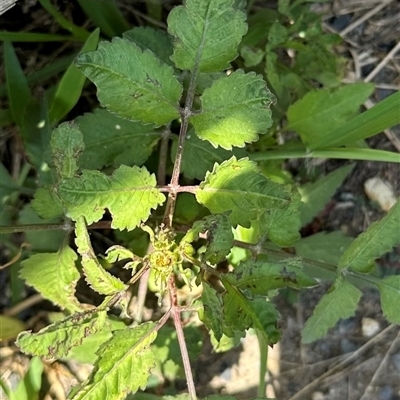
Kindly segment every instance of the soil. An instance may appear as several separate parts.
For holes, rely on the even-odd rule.
[[[328,283],[315,289],[301,292],[293,299],[293,295],[278,296],[275,300],[282,317],[283,336],[281,342],[268,352],[267,396],[284,400],[400,400],[400,327],[388,325],[381,312],[378,292],[367,287],[354,317],[339,322],[325,338],[308,345],[301,344],[301,332],[305,322],[319,300],[329,287]],[[363,231],[374,221],[383,217],[386,213],[365,195],[364,182],[371,177],[380,177],[391,185],[397,199],[400,194],[400,164],[369,162],[356,162],[355,168],[327,206],[308,228],[308,232],[341,230],[346,234],[354,237]],[[256,336],[249,333],[239,346],[227,353],[213,353],[211,344],[206,339],[201,355],[192,362],[199,397],[217,393],[233,394],[242,399],[257,396],[259,353]],[[349,58],[349,67],[346,79],[350,81],[363,80],[373,71],[398,42],[400,37],[399,6],[398,1],[387,1],[386,5],[343,35],[344,41],[338,51]],[[327,30],[341,33],[383,2],[375,0],[361,1],[333,0],[316,5],[316,9],[326,15],[324,23]],[[28,27],[46,26],[46,31],[59,33],[55,21],[33,0],[20,0],[18,4],[0,18],[1,28],[15,31]],[[27,73],[33,72],[51,60],[75,50],[77,45],[72,43],[62,48],[48,44],[18,44],[17,53]],[[387,61],[372,80],[378,86],[372,100],[377,102],[400,88],[400,51]],[[28,359],[16,352],[15,347],[2,346],[0,354],[2,360],[0,364],[2,377],[11,381],[26,368]],[[400,151],[400,126],[367,141],[371,147],[384,150]],[[329,160],[322,163],[312,163],[301,160],[287,162],[287,168],[291,171],[318,169],[319,174],[327,173],[346,163],[345,161]],[[51,367],[47,367],[49,385],[56,381],[68,388],[76,379],[62,363],[56,363]],[[6,128],[0,135],[2,161],[12,168],[13,152],[19,149],[18,143],[9,140],[13,135],[13,128]],[[400,246],[377,261],[382,274],[400,274]],[[67,17],[73,15],[78,25],[84,23],[74,13],[76,3],[58,1],[58,5]],[[83,99],[74,111],[77,115],[89,110],[93,102],[92,92],[88,89]],[[73,370],[81,380],[88,372],[87,366],[80,366]],[[52,311],[51,305],[41,303],[42,314]],[[0,285],[5,286],[6,276],[0,272]],[[184,382],[177,382],[175,386],[185,391]],[[173,2],[166,1],[165,12],[172,6]],[[61,399],[63,395],[61,390],[52,398]],[[141,15],[136,13],[134,23],[140,22]],[[51,371],[58,371],[58,378],[52,378]],[[6,307],[8,300],[3,298],[0,305]],[[263,5],[263,1],[256,1],[254,6]]]

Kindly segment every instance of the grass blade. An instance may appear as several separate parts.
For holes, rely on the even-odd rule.
[[[14,32],[0,31],[0,41],[25,42],[46,42],[59,41],[63,42],[74,41],[84,41],[73,36],[69,36],[52,34],[43,33],[25,32]]]

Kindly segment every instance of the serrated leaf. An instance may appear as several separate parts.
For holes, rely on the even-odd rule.
[[[275,263],[263,261],[257,261],[249,260],[239,264],[232,272],[225,275],[224,278],[236,287],[242,290],[248,290],[255,295],[262,295],[266,296],[270,290],[288,287],[295,288],[310,287],[318,285],[316,281],[303,272],[301,262],[296,263],[288,261],[283,261],[280,263]]]
[[[61,358],[67,355],[70,349],[75,346],[81,344],[86,337],[99,331],[103,328],[108,313],[104,310],[91,310],[69,316],[63,320],[50,325],[33,334],[29,332],[23,332],[18,335],[16,343],[24,353],[35,355],[47,358]]]
[[[207,140],[215,147],[220,146],[225,149],[230,150],[232,146],[243,147],[248,143],[256,141],[259,134],[264,134],[272,124],[271,112],[269,107],[274,98],[261,76],[252,72],[245,74],[243,70],[238,70],[227,76],[222,77],[213,83],[211,87],[206,89],[201,97],[201,110],[199,114],[190,117],[189,121],[193,126],[197,135],[203,140]]]
[[[355,164],[351,164],[339,168],[323,177],[312,183],[308,183],[298,188],[300,193],[301,192],[303,205],[301,208],[301,222],[303,226],[309,223],[323,208],[335,193],[349,173],[351,172]]]
[[[301,197],[296,188],[289,186],[284,187],[290,194],[291,200],[288,206],[283,209],[279,209],[275,208],[271,209],[267,209],[260,219],[259,228],[261,234],[266,235],[267,238],[279,246],[290,246],[300,238],[300,234],[299,231],[301,227],[300,215],[301,201]]]
[[[239,224],[245,227],[250,227],[250,221],[258,219],[263,214],[267,208],[283,208],[288,207],[291,199],[290,195],[283,186],[271,181],[260,173],[256,164],[246,159],[237,160],[233,156],[230,160],[226,161],[219,165],[216,164],[212,172],[207,174],[205,179],[200,185],[196,193],[196,197],[199,202],[204,205],[213,213],[218,213],[231,212],[229,216],[231,223],[235,226]]]
[[[45,297],[62,308],[72,312],[80,311],[82,307],[74,296],[76,284],[80,277],[80,275],[75,265],[77,258],[76,254],[69,246],[64,246],[56,253],[44,253],[36,254],[21,262],[22,268],[20,274],[21,278],[25,280],[28,285],[32,286]]]
[[[113,217],[111,228],[132,230],[149,217],[151,210],[156,208],[164,202],[165,196],[157,189],[155,176],[150,174],[144,167],[129,167],[121,165],[110,177],[98,171],[92,171],[84,170],[81,176],[65,180],[60,184],[58,191],[60,198],[63,203],[69,217],[74,220],[84,216],[88,225],[101,219],[107,208]]]
[[[110,263],[114,263],[118,261],[125,260],[131,260],[124,265],[124,268],[130,268],[136,271],[136,267],[143,262],[142,258],[137,256],[132,252],[122,246],[115,245],[107,249],[105,259]]]
[[[79,161],[79,165],[83,168],[88,169],[100,169],[105,166],[113,165],[118,166],[122,164],[127,165],[142,165],[147,159],[160,138],[160,133],[155,130],[153,125],[128,120],[117,116],[104,109],[99,108],[76,119],[75,121],[84,135],[85,148],[84,152]]]
[[[357,306],[362,294],[362,292],[342,277],[340,276],[326,294],[321,299],[314,310],[312,316],[307,320],[302,333],[302,339],[303,343],[310,343],[325,336],[328,330],[336,324],[339,320],[351,317],[355,312]]]
[[[199,239],[199,234],[207,232],[207,243],[206,250],[204,254],[204,258],[213,264],[217,264],[226,258],[233,246],[234,238],[231,225],[228,216],[224,214],[209,215],[198,222],[197,220],[182,239],[181,243],[191,243]]]
[[[55,129],[53,131],[50,144],[51,144],[52,157],[54,165],[61,180],[62,179],[74,177],[78,169],[77,161],[84,149],[85,145],[83,139],[83,135],[78,126],[72,122],[66,122],[61,124]]]
[[[235,148],[230,151],[220,148],[221,147],[216,148],[207,141],[199,139],[193,130],[189,130],[185,143],[185,148],[182,160],[182,171],[185,176],[190,179],[194,179],[203,180],[207,172],[211,171],[215,163],[220,163],[232,157],[232,153],[238,158],[246,157],[246,151],[243,149]],[[175,141],[172,148],[171,155],[172,160],[174,160],[179,142]]]
[[[183,70],[206,72],[217,72],[230,67],[229,63],[237,57],[237,49],[242,37],[247,31],[246,14],[236,6],[235,0],[186,0],[183,6],[175,7],[168,16],[168,31],[174,38],[174,52],[172,59],[177,67]]]
[[[400,314],[399,310],[400,298],[400,274],[395,276],[389,276],[380,280],[377,284],[380,293],[381,301],[381,306],[385,317],[390,323],[395,324],[400,324]]]
[[[64,212],[62,204],[53,186],[45,186],[37,189],[34,195],[34,198],[31,202],[32,209],[42,218],[45,220],[50,220],[62,216]]]
[[[264,50],[254,47],[246,46],[241,47],[240,52],[241,57],[244,59],[244,64],[246,68],[254,67],[255,66],[259,64],[263,59],[265,55],[265,54]]]
[[[73,400],[100,400],[104,399],[111,400],[115,400],[124,399],[130,392],[135,393],[138,389],[146,386],[150,371],[154,367],[155,363],[154,355],[148,346],[155,340],[157,334],[154,328],[154,324],[149,322],[131,329],[127,329],[116,331],[110,339],[104,344],[100,348],[98,352],[98,358],[93,371],[87,380],[80,387],[77,393],[69,398]]]
[[[233,331],[239,331],[243,332],[250,328],[258,329],[264,341],[269,345],[277,343],[280,339],[281,333],[277,326],[277,323],[280,316],[273,303],[269,302],[264,298],[259,298],[249,299],[244,296],[239,289],[231,285],[223,278],[224,285],[227,290],[223,297],[224,311],[224,321],[227,328]],[[227,334],[226,329],[223,333]]]
[[[79,253],[82,257],[82,265],[86,280],[93,289],[99,293],[106,295],[112,295],[125,290],[126,286],[121,280],[115,277],[105,270],[98,261],[91,244],[89,236],[84,219],[82,217],[77,220],[75,229],[76,233],[76,237],[75,241]]]
[[[97,51],[82,54],[76,60],[76,64],[88,78],[94,82],[97,88],[97,96],[102,106],[124,118],[162,125],[166,124],[174,119],[179,118],[179,102],[182,92],[182,87],[174,75],[172,67],[161,63],[153,53],[147,50],[142,51],[139,46],[129,40],[116,37],[111,42],[100,42]]]
[[[143,49],[147,49],[151,51],[163,62],[172,66],[174,65],[171,59],[173,52],[173,46],[171,38],[166,32],[160,29],[154,29],[150,27],[136,27],[126,32],[124,32],[123,37],[128,39],[134,42],[138,45]]]
[[[304,144],[309,145],[325,136],[330,132],[343,125],[352,117],[356,114],[360,107],[368,98],[374,90],[374,85],[369,83],[356,83],[343,86],[336,90],[324,89],[320,89],[309,92],[301,99],[289,107],[287,115],[289,123],[287,129],[296,131],[300,136]]]
[[[339,260],[338,270],[351,269],[361,272],[369,272],[374,265],[374,260],[383,254],[391,250],[396,245],[400,243],[400,200],[398,200],[384,217],[379,221],[375,222],[369,226],[367,230],[359,235],[349,246]]]
[[[212,330],[217,341],[219,342],[223,335],[224,324],[222,295],[208,285],[208,283],[203,283],[203,290],[201,299],[203,304],[204,312],[202,320],[208,330]]]

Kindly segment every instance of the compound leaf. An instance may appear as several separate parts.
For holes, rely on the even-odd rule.
[[[74,177],[78,169],[77,161],[85,146],[83,139],[83,135],[76,124],[72,122],[66,122],[61,124],[55,129],[53,130],[51,138],[51,149],[53,162],[60,179],[70,178]]]
[[[105,166],[113,165],[118,166],[122,164],[127,165],[142,165],[147,159],[160,138],[160,133],[156,132],[153,125],[128,120],[117,116],[104,109],[99,108],[76,119],[76,123],[84,134],[85,150],[80,160],[79,164],[82,168],[89,169],[100,169]]]
[[[302,339],[303,343],[310,343],[326,335],[327,331],[337,323],[340,318],[344,319],[352,316],[355,311],[362,294],[362,292],[342,277],[340,276],[326,294],[321,299],[317,305],[311,317],[307,320],[302,333]]]
[[[203,180],[207,172],[212,170],[214,163],[221,163],[231,157],[232,153],[238,158],[245,157],[247,152],[243,149],[235,148],[231,151],[225,150],[220,147],[216,148],[208,141],[199,139],[192,129],[188,133],[185,143],[185,148],[182,161],[182,171],[185,176],[190,179],[194,179]],[[175,141],[172,148],[171,154],[172,160],[174,160],[179,142]]]
[[[91,310],[69,316],[63,320],[52,324],[42,329],[38,332],[33,334],[29,332],[23,332],[18,335],[16,343],[24,353],[45,357],[49,359],[54,358],[61,358],[67,355],[70,349],[75,346],[80,345],[86,337],[100,331],[104,326],[108,313],[104,310]]]
[[[56,253],[44,253],[36,254],[21,262],[22,268],[20,274],[21,278],[25,280],[28,285],[32,286],[45,297],[62,308],[72,312],[80,311],[82,308],[74,295],[76,284],[80,277],[80,275],[75,265],[77,259],[77,255],[69,246],[64,246]]]
[[[206,72],[217,72],[230,67],[229,63],[237,57],[237,49],[243,35],[247,32],[246,15],[243,10],[236,6],[237,2],[233,0],[186,0],[183,6],[175,7],[168,16],[168,31],[174,38],[174,52],[172,59],[177,67],[183,70]]]
[[[400,314],[399,310],[400,298],[400,274],[395,276],[389,276],[385,278],[380,280],[377,284],[380,293],[381,301],[381,306],[384,314],[387,320],[391,323],[396,324],[400,324]]]
[[[155,340],[157,334],[154,328],[154,324],[149,322],[131,329],[127,329],[115,331],[110,339],[100,347],[97,353],[98,355],[94,370],[86,381],[82,383],[77,393],[69,398],[73,400],[82,400],[105,399],[114,400],[125,399],[128,393],[135,393],[138,389],[146,386],[150,371],[155,365],[155,361],[154,356],[150,348],[151,343]]]
[[[86,280],[93,289],[99,293],[106,295],[113,295],[126,289],[126,285],[122,281],[115,277],[105,270],[98,261],[96,256],[94,253],[84,219],[81,216],[76,223],[76,238],[75,242],[77,246],[79,254],[82,256],[82,265]]]
[[[287,129],[296,131],[300,136],[305,145],[310,145],[345,123],[358,112],[359,108],[368,98],[374,90],[374,85],[370,83],[355,83],[343,86],[336,90],[326,89],[320,89],[308,92],[305,96],[289,107],[287,115],[289,123]],[[327,121],[331,122],[327,126]]]
[[[81,176],[64,180],[58,188],[58,192],[69,217],[76,221],[79,217],[84,216],[88,225],[101,219],[107,207],[113,217],[111,228],[132,230],[149,217],[151,210],[164,202],[165,196],[157,189],[155,176],[150,174],[144,167],[129,167],[121,165],[110,177],[98,171],[92,171],[84,170]]]
[[[260,173],[256,164],[246,159],[237,160],[233,156],[231,159],[224,162],[220,165],[216,164],[212,172],[207,174],[196,193],[196,197],[199,202],[204,205],[213,213],[222,213],[230,211],[229,217],[232,224],[235,226],[239,224],[245,227],[250,227],[250,221],[258,219],[268,208],[284,208],[289,206],[291,198],[285,187],[270,180]]]
[[[232,272],[225,275],[225,279],[238,288],[242,290],[248,290],[255,295],[267,295],[270,290],[288,287],[294,288],[311,287],[317,285],[316,281],[303,272],[301,262],[283,261],[280,263],[274,263],[262,261],[255,261],[249,260],[239,264]]]
[[[252,72],[245,74],[243,70],[237,70],[228,76],[224,76],[214,82],[210,88],[205,89],[201,99],[201,114],[191,116],[189,120],[194,127],[196,133],[201,139],[208,140],[214,147],[221,146],[229,151],[233,146],[244,147],[248,143],[256,141],[259,134],[264,134],[272,124],[271,112],[269,107],[273,100],[273,96],[261,76]]]
[[[126,32],[124,32],[123,37],[128,39],[134,42],[138,45],[143,49],[147,49],[153,52],[163,63],[168,64],[172,66],[174,65],[171,59],[173,52],[173,46],[171,37],[162,30],[158,29],[154,29],[150,27],[136,27]]]
[[[367,230],[359,235],[349,246],[339,260],[338,269],[341,270],[349,268],[361,272],[368,272],[373,268],[375,259],[385,253],[389,251],[396,245],[400,243],[400,199],[389,211],[386,216],[379,221],[375,222],[369,226]]]
[[[166,124],[174,119],[179,118],[179,102],[182,92],[182,87],[174,75],[172,67],[160,63],[159,59],[149,50],[142,51],[139,46],[129,40],[116,37],[111,42],[100,42],[97,51],[82,54],[76,60],[76,64],[88,78],[94,82],[98,90],[97,95],[102,106],[124,118],[162,125]]]

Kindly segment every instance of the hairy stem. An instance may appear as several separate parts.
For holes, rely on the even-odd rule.
[[[182,122],[181,124],[178,142],[178,146],[174,162],[174,165],[171,180],[169,185],[172,190],[169,194],[167,201],[163,222],[167,228],[171,228],[177,197],[177,189],[179,186],[179,177],[181,168],[184,146],[186,140],[189,121],[189,117],[191,116],[193,103],[194,99],[197,76],[197,67],[192,72],[184,108],[181,113],[181,118]]]

